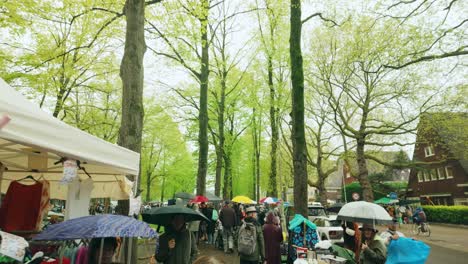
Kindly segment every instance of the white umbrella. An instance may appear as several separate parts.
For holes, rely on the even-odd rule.
[[[356,222],[372,224],[387,224],[392,223],[392,218],[384,208],[376,204],[363,201],[358,201],[345,204],[340,210],[337,217],[337,220],[342,220],[352,222]]]

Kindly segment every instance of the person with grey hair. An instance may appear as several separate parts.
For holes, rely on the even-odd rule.
[[[251,206],[246,209],[246,213],[247,215],[239,231],[238,244],[238,249],[240,257],[240,264],[257,264],[265,260],[265,245],[263,231],[260,225],[257,220],[257,212],[255,207]]]

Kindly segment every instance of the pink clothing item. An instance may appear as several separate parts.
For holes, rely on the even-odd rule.
[[[75,264],[88,264],[88,247],[81,247],[78,251],[76,255]]]

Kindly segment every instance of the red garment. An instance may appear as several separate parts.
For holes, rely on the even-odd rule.
[[[55,260],[53,261],[49,261],[51,262],[45,261],[41,262],[41,264],[59,264],[60,262],[59,260]],[[71,264],[71,261],[67,258],[63,257],[62,260],[62,264]]]
[[[36,226],[39,215],[43,184],[39,182],[32,185],[25,185],[13,180],[10,185],[1,205],[0,212],[0,228],[6,232],[19,231],[37,231]]]
[[[263,231],[265,247],[265,252],[267,264],[281,264],[281,243],[283,240],[282,229],[278,226],[271,223],[263,225]]]

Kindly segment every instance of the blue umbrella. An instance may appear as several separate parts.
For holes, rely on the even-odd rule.
[[[46,240],[50,241],[63,240],[88,239],[94,238],[113,237],[137,237],[152,238],[157,237],[157,233],[147,224],[143,222],[127,216],[105,214],[105,215],[86,216],[69,220],[56,224],[51,225],[44,231],[34,238],[34,240]]]

